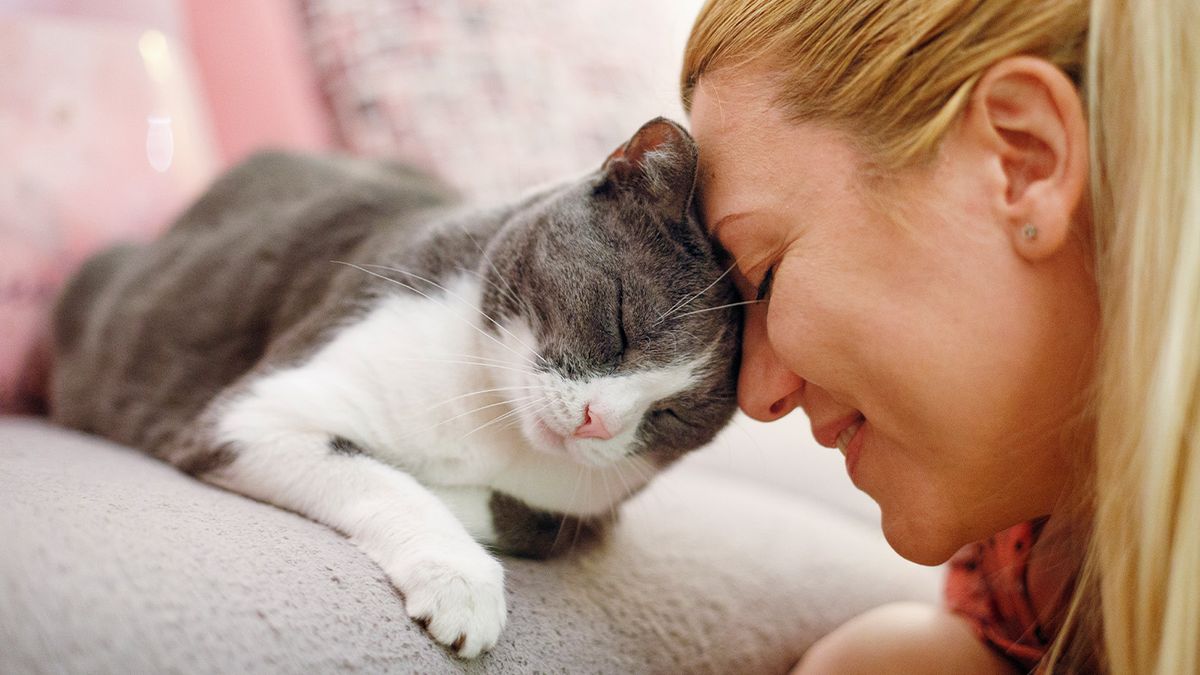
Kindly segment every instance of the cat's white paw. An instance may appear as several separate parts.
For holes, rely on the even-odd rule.
[[[448,646],[460,657],[473,658],[494,647],[506,622],[506,603],[504,593],[503,569],[500,563],[481,548],[425,556],[410,564],[403,583],[399,584],[404,595],[407,614],[430,633],[439,642]]]

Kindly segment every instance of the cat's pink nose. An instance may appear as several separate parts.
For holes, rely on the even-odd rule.
[[[605,440],[612,438],[612,433],[610,432],[601,416],[595,411],[591,409],[590,405],[585,405],[584,414],[584,421],[573,433],[574,437],[583,439],[590,438]]]

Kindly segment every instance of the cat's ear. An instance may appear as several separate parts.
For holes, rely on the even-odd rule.
[[[698,152],[694,141],[685,129],[668,119],[660,117],[647,122],[625,143],[614,151],[602,165],[604,183],[620,188],[637,190],[646,195],[652,203],[662,209],[663,215],[674,221],[685,218],[695,191]]]

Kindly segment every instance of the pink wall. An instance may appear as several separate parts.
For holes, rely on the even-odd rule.
[[[295,0],[255,0],[251,2],[215,2],[211,0],[183,0],[182,14],[185,36],[191,46],[200,74],[201,85],[208,101],[220,156],[225,164],[233,163],[258,148],[269,146],[314,150],[327,149],[336,146],[334,134],[316,85],[315,74],[301,36],[302,20]]]

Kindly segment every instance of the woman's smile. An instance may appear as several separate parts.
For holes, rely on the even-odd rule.
[[[850,443],[866,420],[860,416],[855,422],[838,434],[836,444],[837,448],[845,454]]]
[[[946,161],[879,180],[862,151],[839,129],[791,121],[770,104],[770,84],[749,71],[710,74],[695,92],[690,119],[700,150],[700,193],[703,212],[716,238],[737,267],[733,274],[746,306],[738,403],[750,417],[769,422],[803,407],[818,443],[843,452],[851,479],[881,505],[885,535],[900,552],[919,562],[940,563],[961,546],[1053,508],[1067,460],[1056,439],[1030,434],[1030,429],[1059,427],[1077,413],[1082,379],[1044,377],[1066,361],[1086,363],[1095,325],[1094,293],[1079,272],[1082,246],[1036,268],[1014,248],[1012,231],[996,200],[980,198],[999,184],[987,140],[964,134],[946,138]],[[994,485],[1023,485],[1029,494],[1018,500]],[[1078,293],[1064,293],[1064,282],[1076,285]]]
[[[849,439],[845,432],[857,430],[857,424],[864,419],[863,415],[857,410],[850,414],[830,423],[820,425],[814,420],[812,424],[812,432],[815,440],[824,447],[844,450]]]

